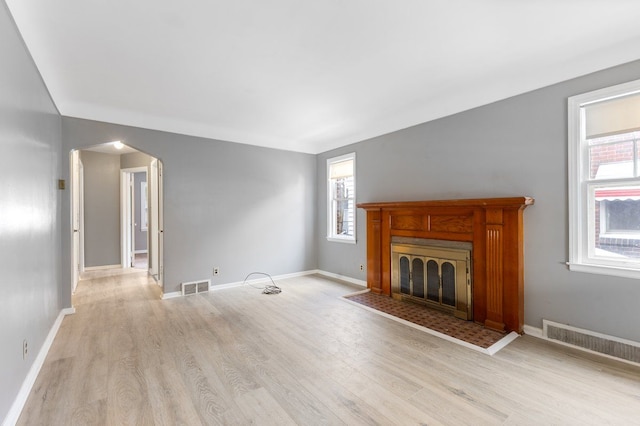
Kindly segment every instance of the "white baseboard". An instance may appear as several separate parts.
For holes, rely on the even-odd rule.
[[[524,334],[534,337],[543,339],[543,330],[540,328],[538,328],[531,326],[525,324],[523,327]]]
[[[314,274],[318,271],[314,270],[308,270],[299,272],[274,276],[270,277],[275,281],[276,280],[282,280],[292,278],[305,276]],[[248,279],[245,283],[252,284],[258,284],[272,281],[269,277],[261,274],[263,274],[259,272],[255,273],[258,278]],[[243,285],[244,281],[238,282],[213,286],[213,289],[221,288],[229,288]]]
[[[4,426],[8,426],[13,425],[17,422],[44,362],[53,342],[65,315],[75,314],[75,308],[71,308],[66,308],[61,310],[50,330],[23,383],[9,411],[2,424]]]
[[[84,270],[85,271],[104,270],[105,269],[117,269],[122,268],[122,265],[120,264],[117,264],[113,265],[105,265],[97,266],[85,267]]]
[[[273,281],[317,274],[347,282],[360,286],[365,287],[367,286],[366,281],[359,280],[349,277],[316,269],[287,274],[272,276]],[[212,284],[209,288],[209,292],[218,291],[232,288],[239,287],[245,284],[245,281],[234,282],[221,284]],[[262,276],[258,278],[251,279],[246,281],[247,284],[259,284],[267,282],[270,282],[270,278],[266,276]],[[163,300],[179,297],[182,297],[182,293],[179,290],[174,292],[164,293],[162,297]]]
[[[232,283],[222,284],[216,285],[212,285],[209,290],[210,291],[218,291],[232,288],[239,287],[243,285],[243,282],[234,282]],[[257,280],[253,280],[249,281],[246,282],[250,283],[256,283],[259,281]],[[275,276],[274,279],[276,279]]]
[[[180,297],[182,297],[182,293],[181,291],[177,291],[175,292],[163,293],[161,299],[163,300],[175,298]]]
[[[271,278],[274,280],[280,280],[318,274],[331,278],[337,279],[361,286],[367,287],[367,283],[364,281],[358,280],[348,277],[316,269],[317,270],[310,270],[287,274],[278,275]],[[235,282],[223,284],[213,284],[208,291],[215,291],[241,286],[246,282],[241,281],[239,282]],[[251,279],[246,281],[247,284],[259,284],[267,282],[270,282],[270,278],[266,276],[262,276],[259,278]]]
[[[349,283],[364,287],[367,287],[367,282],[362,280],[357,279],[346,276],[325,271],[321,270],[316,270],[316,273],[327,277],[343,281],[349,282]]]

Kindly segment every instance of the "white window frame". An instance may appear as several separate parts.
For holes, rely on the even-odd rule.
[[[326,175],[327,177],[327,241],[355,244],[357,242],[356,235],[356,220],[357,212],[355,207],[357,194],[356,183],[356,156],[355,152],[327,159]],[[331,177],[331,166],[333,164],[345,161],[346,160],[353,160],[353,185],[355,193],[353,205],[353,235],[348,235],[348,236],[336,234],[334,232],[335,228],[333,210],[332,181]]]
[[[583,107],[591,104],[634,94],[640,93],[640,80],[634,81],[570,97],[568,101],[568,149],[569,237],[569,270],[574,271],[632,278],[640,278],[640,265],[636,262],[598,258],[589,251],[590,232],[592,235],[594,227],[589,218],[594,214],[590,210],[588,191],[594,191],[598,184],[589,180],[589,171],[588,166],[589,156],[586,135],[585,115]],[[627,179],[627,183],[635,183],[639,178]]]

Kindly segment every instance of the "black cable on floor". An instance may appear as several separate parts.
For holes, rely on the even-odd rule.
[[[246,276],[243,282],[243,286],[245,284],[257,289],[261,289],[263,294],[278,294],[282,291],[279,287],[275,285],[275,283],[270,275],[266,273],[260,272],[252,272]],[[263,275],[269,277],[272,284],[261,287],[257,287],[248,283],[247,280],[251,275]]]

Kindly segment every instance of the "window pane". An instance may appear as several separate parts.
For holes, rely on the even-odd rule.
[[[595,257],[599,257],[630,261],[640,261],[640,185],[636,186],[618,187],[599,187],[594,189],[590,200],[594,217],[591,222],[593,227],[593,241],[589,242]]]
[[[338,223],[338,215],[337,202],[334,197],[331,202],[332,207],[331,208],[331,235],[337,235]]]
[[[612,201],[606,201],[607,221],[607,231],[630,232],[640,233],[640,201],[632,200],[616,200]]]
[[[628,132],[615,134],[611,135],[588,139],[588,143],[590,146],[597,145],[612,143],[627,142],[631,140],[640,138],[640,131],[636,131],[634,132]]]
[[[355,205],[353,197],[354,193],[353,176],[337,179],[335,179],[333,187],[334,189],[336,226],[334,231],[336,235],[353,235],[354,227],[354,221]]]
[[[604,179],[634,177],[634,145],[633,141],[623,142],[590,146],[589,150],[590,154],[590,178],[599,180]]]
[[[329,212],[328,237],[343,240],[355,241],[355,221],[356,217],[355,194],[355,154],[349,154],[344,156],[333,159],[329,159],[327,162],[328,167],[327,172],[329,180],[329,191],[328,198]]]

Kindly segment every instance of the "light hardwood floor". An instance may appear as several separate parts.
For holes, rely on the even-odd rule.
[[[311,276],[279,281],[283,293],[269,296],[247,286],[162,301],[158,287],[140,271],[96,271],[94,278],[81,281],[74,297],[75,314],[65,318],[21,416],[20,425],[197,425],[201,424],[324,425],[438,425],[640,424],[640,368],[573,350],[524,335],[492,357],[459,346],[385,318],[338,299],[357,289],[319,277]]]

